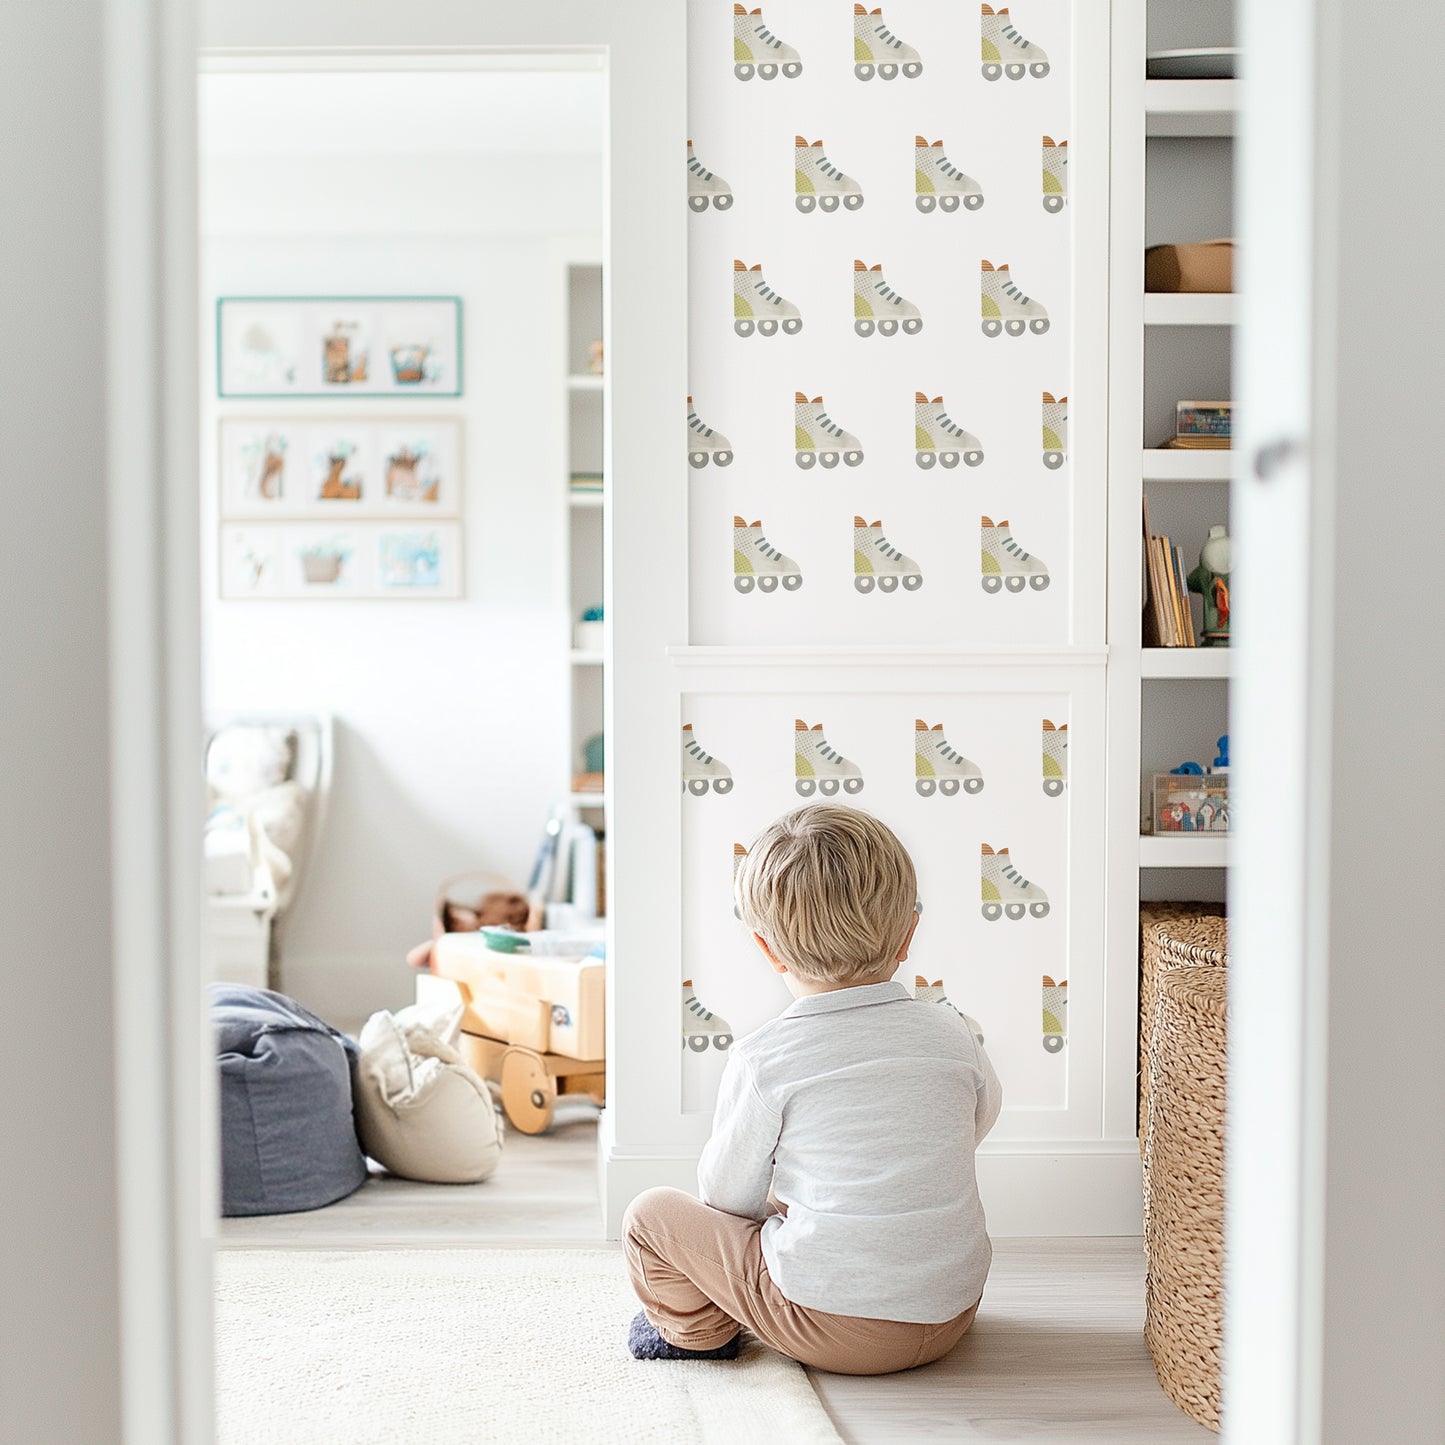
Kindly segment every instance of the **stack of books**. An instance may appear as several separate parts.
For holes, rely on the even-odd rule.
[[[1144,545],[1147,582],[1147,595],[1143,617],[1143,645],[1161,647],[1197,647],[1198,643],[1192,615],[1182,549],[1174,545],[1169,537],[1152,535],[1149,530],[1147,502],[1144,509]]]
[[[1229,449],[1231,445],[1231,402],[1218,402],[1181,401],[1176,404],[1176,436],[1172,441],[1165,443],[1166,447],[1182,449]]]

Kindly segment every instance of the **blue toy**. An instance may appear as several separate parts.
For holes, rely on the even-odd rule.
[[[1215,759],[1212,766],[1215,771],[1228,770],[1230,766],[1229,757],[1229,734],[1224,734],[1217,741],[1218,754]]]
[[[1203,776],[1204,768],[1196,762],[1189,761],[1170,769],[1171,775]]]

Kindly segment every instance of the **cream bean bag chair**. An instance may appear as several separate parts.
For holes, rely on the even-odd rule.
[[[444,1012],[409,1007],[394,1015],[384,1011],[373,1014],[361,1032],[354,1098],[357,1135],[366,1154],[393,1174],[419,1181],[439,1183],[476,1183],[490,1176],[499,1161],[502,1146],[500,1122],[487,1083],[465,1063],[455,1047],[463,1014],[459,1005]]]

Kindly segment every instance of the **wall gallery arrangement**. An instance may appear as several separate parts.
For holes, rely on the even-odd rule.
[[[461,596],[461,421],[453,417],[411,417],[404,414],[329,416],[279,411],[221,418],[218,431],[219,592],[223,600],[388,598],[396,600],[454,598]],[[327,396],[432,397],[461,395],[461,302],[454,298],[332,298],[219,298],[217,305],[218,394],[223,399]]]
[[[222,297],[217,302],[217,369],[219,397],[461,396],[461,302],[453,297]]]
[[[336,523],[294,523],[279,525],[227,522],[221,525],[220,589],[223,600],[388,598],[393,600],[455,598],[461,595],[461,523],[451,521],[422,526],[389,522],[362,521]]]
[[[330,517],[454,517],[459,509],[460,422],[450,419],[410,420],[271,416],[226,419],[219,428],[220,514],[224,520],[265,517],[273,520]]]

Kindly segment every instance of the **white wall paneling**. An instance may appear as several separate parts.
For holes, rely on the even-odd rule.
[[[1013,24],[1049,54],[1048,75],[990,81],[981,74],[979,12],[924,2],[888,10],[888,27],[921,56],[921,74],[857,79],[849,18],[785,0],[767,7],[767,27],[802,57],[798,76],[737,78],[729,6],[689,6],[689,133],[698,162],[726,181],[733,201],[691,215],[689,387],[698,417],[728,438],[733,460],[689,469],[689,647],[675,652],[670,717],[732,771],[731,790],[680,797],[682,932],[673,986],[690,977],[701,1000],[743,1033],[787,1003],[731,916],[732,855],[774,816],[805,801],[794,788],[794,736],[800,718],[862,770],[863,789],[837,797],[878,814],[899,832],[918,864],[925,920],[904,975],[943,979],[953,1001],[979,1018],[1006,1086],[1005,1114],[980,1166],[992,1227],[1002,1233],[1137,1229],[1138,1169],[1131,1121],[1111,1135],[1105,1119],[1109,1072],[1133,1078],[1133,1033],[1110,1030],[1111,1000],[1132,987],[1132,960],[1111,981],[1103,948],[1108,199],[1108,28],[1088,6],[1011,7]],[[657,1092],[679,1112],[668,1124],[679,1178],[705,1137],[723,1053],[673,1050]],[[1048,917],[984,921],[980,899],[981,845],[987,843],[1049,893]],[[921,719],[982,770],[983,791],[923,797],[914,788],[915,721]],[[981,260],[1000,267],[1048,309],[1049,329],[989,337],[981,327]],[[980,561],[985,514],[1048,567],[1049,585],[985,591]],[[943,410],[981,443],[955,467],[920,466],[915,393],[943,398]],[[896,589],[856,586],[854,516],[882,521],[885,540],[917,565]],[[982,188],[982,204],[918,207],[916,135]],[[751,537],[734,538],[734,517],[756,522],[802,585],[736,585],[734,550],[754,553]],[[922,327],[858,334],[854,262],[868,266],[863,294],[882,317],[878,280],[916,306]],[[756,279],[786,298],[802,323],[740,335],[733,301],[737,260],[747,267],[742,295],[758,320],[770,314]],[[1043,719],[1069,726],[1069,792],[1050,798],[1041,786]],[[1069,1043],[1055,1054],[1043,1047],[1042,975],[1069,980]],[[1062,466],[1046,466],[1041,445],[1043,392],[1067,401],[1069,442]],[[1067,203],[1043,205],[1043,136],[1068,144]],[[829,419],[858,440],[833,466],[809,456],[837,435],[812,418],[818,395]],[[863,197],[824,207],[828,173],[816,151]]]

